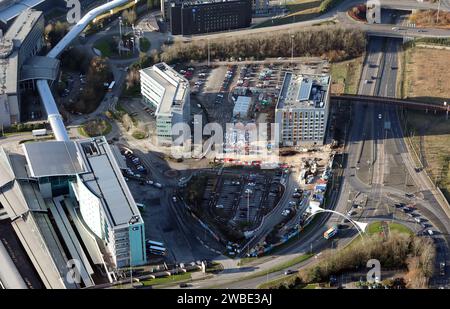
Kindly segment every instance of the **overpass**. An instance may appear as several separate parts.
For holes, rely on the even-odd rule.
[[[78,22],[71,29],[46,56],[54,59],[60,56],[60,55],[64,50],[88,25],[92,21],[99,15],[109,11],[116,7],[133,1],[136,3],[140,0],[113,0],[91,10]],[[59,112],[54,98],[52,94],[47,80],[43,79],[41,80],[37,80],[36,85],[47,114],[48,120],[55,136],[55,139],[59,141],[68,141],[69,139],[68,134],[64,125],[63,119]]]
[[[423,111],[446,112],[450,110],[448,105],[446,106],[437,104],[420,102],[411,100],[382,97],[375,96],[357,95],[344,94],[342,95],[334,95],[330,96],[331,102],[346,101],[363,103],[372,104],[386,104],[393,105],[409,109],[419,110]]]
[[[442,11],[450,11],[450,0],[441,0],[441,4],[439,7],[439,1],[434,3],[428,2],[420,2],[417,0],[376,0],[381,3],[381,8],[387,9],[404,10],[438,10],[438,7]]]
[[[381,24],[382,14],[382,10],[385,9],[406,11],[427,10],[432,10],[437,11],[450,12],[450,0],[440,0],[434,3],[428,1],[426,2],[421,1],[417,0],[366,0],[366,8],[367,6],[366,15],[368,24]]]

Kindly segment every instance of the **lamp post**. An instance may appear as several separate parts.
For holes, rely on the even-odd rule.
[[[291,65],[293,64],[293,60],[294,50],[293,52],[294,44],[294,35],[291,35]]]
[[[122,35],[122,19],[119,15],[119,41],[118,43],[119,55],[121,55],[121,51]]]
[[[210,67],[210,38],[207,39],[208,43],[208,67]]]

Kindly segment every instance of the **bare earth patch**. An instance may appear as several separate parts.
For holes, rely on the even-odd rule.
[[[449,101],[450,95],[450,50],[431,49],[417,47],[406,50],[406,59],[404,93],[407,98],[414,98],[419,100],[441,104],[445,101]]]

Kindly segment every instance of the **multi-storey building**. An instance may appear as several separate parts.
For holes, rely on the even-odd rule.
[[[9,220],[42,281],[47,288],[65,288],[87,287],[114,280],[116,268],[146,264],[145,232],[144,223],[136,204],[122,175],[118,162],[124,159],[113,150],[104,137],[72,141],[53,141],[26,143],[22,145],[23,153],[10,153],[0,147],[0,219]],[[70,261],[76,261],[80,280],[69,280],[68,274]]]
[[[326,133],[329,110],[329,100],[330,76],[326,75],[295,74],[288,71],[284,77],[282,88],[279,95],[275,113],[275,120],[279,127],[279,138],[281,146],[314,145],[323,145]]]
[[[252,0],[226,0],[222,1],[212,0],[188,1],[175,1],[169,2],[169,6],[166,10],[169,15],[171,32],[175,35],[186,35],[199,34],[224,31],[248,27],[251,25],[252,15]]]
[[[159,144],[167,145],[171,145],[173,141],[177,136],[172,136],[172,127],[179,123],[183,123],[188,124],[190,115],[190,102],[189,81],[165,63],[158,63],[153,66],[140,71],[141,88],[141,92],[144,102],[155,110],[157,136]]]
[[[59,65],[58,61],[35,56],[44,45],[43,35],[44,23],[44,18],[42,12],[31,10],[26,10],[17,17],[3,38],[0,39],[0,126],[8,126],[21,121],[20,112],[21,106],[20,91],[26,89],[33,87],[33,80],[38,77],[51,80],[56,78]],[[29,69],[33,66],[33,70]]]

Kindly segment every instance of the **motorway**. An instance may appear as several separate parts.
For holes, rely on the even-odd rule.
[[[353,128],[350,141],[349,158],[351,178],[350,185],[353,190],[367,194],[369,198],[366,208],[358,216],[357,220],[368,221],[374,217],[385,217],[395,221],[395,208],[391,207],[394,202],[414,203],[419,213],[430,223],[433,230],[438,229],[439,235],[434,237],[437,245],[438,261],[449,261],[449,236],[450,220],[445,210],[446,206],[439,203],[434,186],[432,186],[423,171],[417,172],[415,164],[409,152],[404,139],[401,124],[396,107],[385,105],[365,106],[361,104],[355,104]],[[367,58],[364,66],[361,86],[359,90],[359,94],[389,97],[396,97],[398,59],[397,54],[401,41],[393,39],[374,38],[370,41]],[[448,285],[448,278],[440,278],[433,281],[439,285]],[[415,197],[411,199],[405,198],[405,193],[414,193]],[[372,80],[372,84],[365,84],[364,80]],[[390,198],[390,203],[385,199]]]

